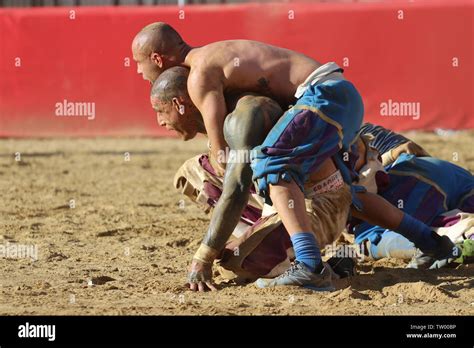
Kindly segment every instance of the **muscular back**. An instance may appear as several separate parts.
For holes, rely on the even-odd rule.
[[[254,41],[246,40],[230,40],[213,43],[199,48],[192,49],[186,58],[185,64],[191,68],[190,81],[194,78],[201,79],[205,76],[208,81],[217,79],[222,83],[223,91],[226,95],[234,93],[252,92],[267,96],[277,101],[281,106],[285,108],[294,102],[294,94],[299,84],[303,82],[310,73],[320,66],[318,62],[300,53]]]

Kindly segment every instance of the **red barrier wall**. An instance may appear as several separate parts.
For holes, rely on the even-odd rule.
[[[170,134],[158,126],[148,100],[150,86],[137,75],[130,49],[132,37],[147,23],[164,20],[174,26],[191,45],[201,45],[218,40],[243,38],[257,40],[303,52],[321,62],[335,61],[346,69],[346,75],[360,90],[366,104],[366,120],[384,125],[396,130],[446,128],[455,129],[474,128],[473,105],[473,2],[462,0],[402,2],[387,4],[356,3],[352,4],[254,4],[219,6],[189,6],[184,8],[184,19],[179,19],[179,8],[174,6],[146,7],[107,7],[7,9],[0,10],[0,136],[31,136],[157,135]],[[56,104],[64,101],[95,103],[95,119],[89,120],[85,117],[59,117],[55,115]],[[410,116],[382,116],[383,112],[390,113],[398,102],[413,102]],[[420,106],[420,117],[416,119],[416,105]],[[75,19],[70,19],[71,10],[75,10]]]

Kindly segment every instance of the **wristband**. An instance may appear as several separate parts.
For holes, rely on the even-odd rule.
[[[193,258],[194,259],[199,261],[205,264],[212,264],[216,257],[217,257],[218,253],[215,249],[211,248],[203,243],[201,243],[198,249]]]
[[[385,166],[394,162],[395,160],[395,159],[392,154],[392,150],[394,149],[390,149],[390,150],[382,155],[382,162],[384,166]]]

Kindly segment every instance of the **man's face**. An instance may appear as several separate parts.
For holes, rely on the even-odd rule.
[[[162,71],[159,65],[157,64],[156,59],[157,53],[150,53],[150,55],[145,54],[140,48],[140,42],[134,41],[132,45],[133,60],[137,63],[137,73],[142,75],[143,79],[148,81],[152,83],[156,80]]]
[[[157,115],[157,121],[160,126],[164,127],[168,130],[172,130],[178,133],[184,141],[192,139],[196,136],[197,132],[196,124],[189,112],[184,106],[183,104],[175,105],[171,102],[166,103],[161,101],[156,98],[151,97],[151,104]]]

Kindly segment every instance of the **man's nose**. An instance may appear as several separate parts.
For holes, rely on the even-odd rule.
[[[166,123],[162,119],[159,112],[158,114],[157,112],[157,120],[159,125],[162,126],[166,126]]]
[[[142,72],[139,64],[137,64],[137,74],[141,74]]]

